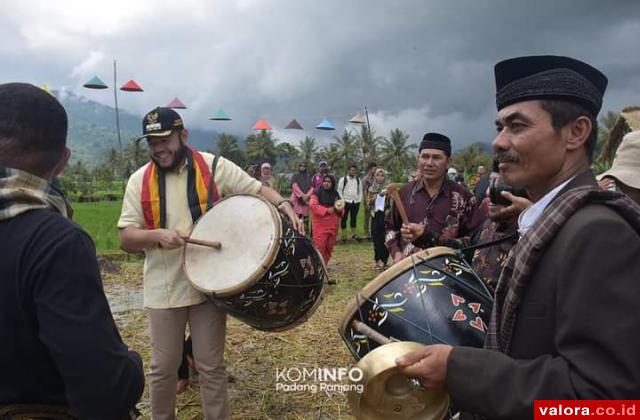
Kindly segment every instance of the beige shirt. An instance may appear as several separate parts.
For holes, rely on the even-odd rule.
[[[182,307],[198,304],[206,300],[205,295],[193,288],[183,272],[183,248],[168,249],[156,248],[144,250],[146,256],[143,274],[144,306],[148,308],[161,309]],[[166,224],[168,229],[177,229],[189,232],[193,225],[187,199],[187,183],[188,173],[186,163],[179,171],[166,174]],[[262,186],[260,182],[253,178],[232,162],[220,156],[216,167],[215,180],[221,198],[234,193],[259,193]],[[117,225],[120,229],[128,227],[144,228],[144,220],[141,201],[141,195],[143,176],[148,164],[140,168],[129,178],[123,202],[122,211]],[[207,153],[202,153],[207,164],[211,167],[214,156]]]

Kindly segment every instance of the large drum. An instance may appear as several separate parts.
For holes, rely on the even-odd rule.
[[[307,320],[319,305],[327,279],[326,271],[321,257],[310,240],[293,229],[289,220],[264,199],[258,196],[246,194],[238,194],[226,198],[218,202],[196,222],[190,235],[190,239],[221,242],[221,249],[216,249],[187,243],[184,253],[184,270],[192,285],[207,295],[226,312],[251,326],[261,330],[278,331],[289,329]]]
[[[340,328],[340,333],[355,358],[359,360],[383,341],[411,341],[426,344],[444,344],[482,347],[492,307],[492,296],[463,259],[459,257],[454,250],[444,247],[434,247],[409,256],[378,276],[363,288],[347,307]]]

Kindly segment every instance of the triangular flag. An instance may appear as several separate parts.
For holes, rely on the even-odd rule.
[[[262,119],[261,119],[257,121],[253,128],[255,130],[270,130],[272,129],[268,122],[266,120]]]
[[[176,97],[166,105],[166,107],[176,109],[186,109],[187,107]]]
[[[83,86],[87,88],[94,89],[107,89],[108,87],[101,79],[96,76],[94,76],[94,77],[84,84]]]
[[[366,121],[365,119],[359,111],[356,115],[349,120],[349,123],[356,124],[362,124],[366,123]]]
[[[119,88],[123,91],[138,92],[143,92],[143,89],[133,80],[130,80]]]
[[[225,112],[221,107],[213,116],[209,118],[209,120],[226,121],[232,120],[231,119]]]
[[[326,118],[324,118],[322,122],[318,125],[317,124],[316,129],[325,130],[335,130],[335,127],[331,121],[330,121]]]
[[[295,118],[284,128],[287,129],[297,129],[302,130],[303,128],[297,121]]]

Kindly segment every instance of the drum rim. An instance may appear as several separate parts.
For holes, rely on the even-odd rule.
[[[254,273],[245,280],[232,287],[215,292],[199,287],[189,276],[186,265],[186,253],[190,244],[186,244],[183,251],[183,260],[182,265],[184,274],[192,287],[206,295],[223,298],[232,297],[246,290],[251,286],[258,282],[271,266],[277,255],[282,233],[282,223],[278,213],[274,206],[265,198],[256,194],[244,193],[232,194],[216,202],[208,211],[221,203],[234,197],[243,196],[248,196],[256,198],[266,203],[268,208],[274,219],[276,224],[275,235],[269,249],[263,262]],[[193,225],[189,234],[190,238],[198,223],[202,220],[203,214]]]
[[[350,321],[359,308],[358,302],[370,298],[393,279],[407,270],[413,265],[415,258],[426,259],[430,259],[445,255],[449,255],[456,256],[455,250],[451,248],[442,246],[438,246],[425,249],[406,257],[397,263],[393,264],[390,268],[380,274],[368,283],[350,300],[345,309],[339,329],[340,334],[345,335],[348,330]]]

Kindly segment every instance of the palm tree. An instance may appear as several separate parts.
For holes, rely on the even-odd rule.
[[[355,137],[350,132],[345,129],[341,136],[334,136],[335,143],[342,159],[338,163],[337,161],[336,170],[337,174],[346,174],[347,169],[350,164],[355,164],[359,157],[359,151],[357,146]]]
[[[246,142],[246,158],[249,163],[268,162],[272,165],[276,163],[277,153],[275,143],[275,139],[273,139],[271,133],[263,130],[258,134],[252,134],[247,137]]]
[[[618,121],[619,114],[611,111],[609,111],[602,115],[599,121],[598,128],[598,133],[596,146],[593,155],[594,157],[598,157],[598,163],[601,163],[606,170],[610,165],[613,157],[613,153],[602,153],[604,147],[608,151],[615,151],[617,148],[617,144],[608,144],[612,130]]]
[[[342,155],[337,144],[332,142],[328,147],[324,146],[317,155],[319,159],[326,161],[328,164],[329,168],[335,168],[342,160]]]
[[[455,166],[464,168],[466,172],[474,169],[481,165],[491,168],[492,164],[492,157],[484,151],[477,144],[473,144],[454,153],[452,160],[452,164]]]
[[[297,167],[297,164],[300,159],[300,153],[298,149],[290,144],[291,143],[283,142],[276,146],[277,155],[279,164],[282,166],[281,171],[295,171]]]
[[[371,162],[376,162],[379,158],[379,147],[385,140],[384,136],[376,136],[375,129],[370,129],[366,126],[362,124],[361,131],[356,136],[356,142],[362,157],[363,173],[366,169],[366,166]]]
[[[381,156],[383,165],[391,172],[391,179],[396,182],[406,180],[406,174],[415,168],[416,164],[416,158],[413,150],[418,146],[415,144],[406,144],[409,138],[408,134],[399,129],[395,129],[390,132],[389,138],[383,138],[381,150]]]
[[[235,136],[223,133],[219,135],[216,146],[216,155],[224,157],[232,161],[239,166],[243,167],[245,163],[245,159],[243,151],[239,147],[237,138]]]
[[[316,139],[313,137],[306,136],[304,140],[300,143],[298,147],[303,161],[306,162],[308,168],[312,168],[312,163],[318,152],[318,147],[316,144]]]

